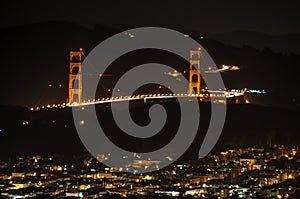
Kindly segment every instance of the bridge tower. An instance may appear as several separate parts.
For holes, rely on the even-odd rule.
[[[198,50],[191,50],[190,53],[190,61],[189,78],[189,94],[193,94],[193,90],[195,94],[199,95],[201,91],[201,81],[200,64],[200,56],[201,54],[200,49],[201,51],[200,47]]]
[[[69,68],[69,96],[68,100],[69,104],[75,104],[73,103],[81,104],[82,100],[82,62],[83,58],[82,49],[78,50],[80,51],[70,51],[69,62],[70,63]]]

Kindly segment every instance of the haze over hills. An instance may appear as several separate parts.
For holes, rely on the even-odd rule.
[[[97,25],[94,29],[89,29],[72,23],[57,21],[41,23],[17,27],[7,28],[1,28],[1,35],[0,42],[2,46],[1,51],[4,58],[1,63],[2,72],[3,74],[0,80],[0,87],[3,93],[0,104],[22,105],[28,107],[39,105],[65,102],[67,97],[68,77],[68,55],[69,51],[82,47],[86,54],[104,39],[121,31],[117,29],[101,25]],[[300,95],[297,91],[300,84],[298,76],[300,70],[298,66],[300,61],[300,56],[296,54],[281,54],[267,48],[262,50],[258,50],[250,45],[246,46],[238,47],[220,42],[222,37],[210,35],[204,35],[204,39],[199,39],[199,33],[190,33],[191,36],[199,41],[210,54],[218,66],[225,64],[235,64],[239,66],[241,71],[223,74],[224,81],[227,88],[259,88],[268,90],[267,98],[252,103],[275,106],[283,106],[291,108],[299,108],[299,103]],[[238,32],[224,35],[224,42],[230,41],[239,45],[242,41],[237,41]],[[270,43],[274,38],[267,39],[261,38]],[[236,38],[236,41],[230,40],[230,38]],[[213,39],[209,39],[214,37],[220,41]],[[50,90],[49,84],[53,85]],[[242,31],[241,35],[246,35]],[[254,46],[258,42],[254,42]],[[246,38],[242,36],[239,38]]]

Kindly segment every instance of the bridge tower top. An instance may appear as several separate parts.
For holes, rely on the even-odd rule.
[[[198,95],[200,95],[201,89],[201,80],[200,65],[200,61],[201,49],[199,48],[196,50],[190,50],[190,60],[189,79],[189,94],[193,94],[193,92]]]

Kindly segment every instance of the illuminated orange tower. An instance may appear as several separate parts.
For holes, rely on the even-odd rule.
[[[78,51],[70,51],[70,58],[69,63],[70,61],[69,74],[69,104],[81,104],[82,100],[82,55],[82,51],[81,49]]]
[[[197,50],[191,50],[190,53],[190,62],[189,79],[189,94],[193,94],[193,92],[198,95],[200,95],[201,89],[201,81],[200,64],[200,48]]]

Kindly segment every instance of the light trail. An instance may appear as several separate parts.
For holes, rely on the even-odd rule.
[[[239,70],[239,67],[237,66],[226,65],[222,65],[220,69],[215,69],[215,70],[208,68],[210,69],[204,72],[207,73],[215,73],[224,72],[231,71],[235,71]]]

